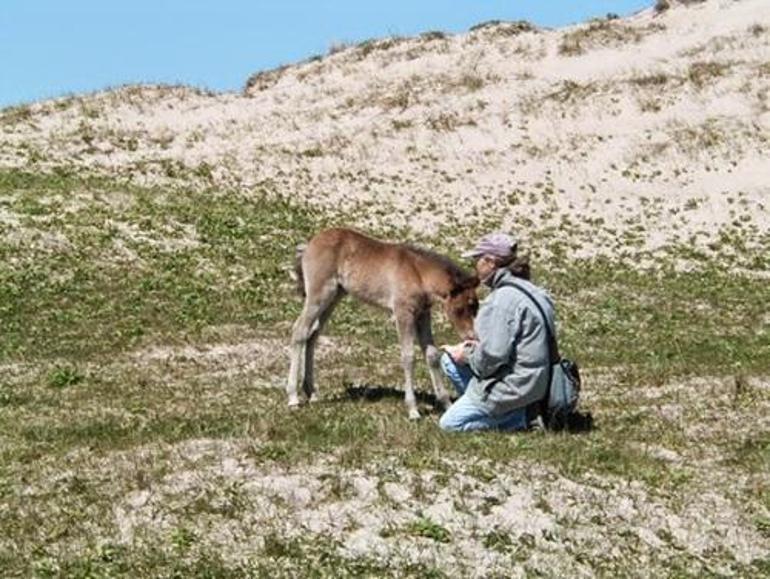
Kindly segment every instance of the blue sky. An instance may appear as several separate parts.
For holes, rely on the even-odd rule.
[[[251,73],[327,52],[331,44],[392,35],[413,35],[428,30],[460,32],[479,22],[492,19],[511,20],[526,19],[542,26],[560,26],[613,12],[623,16],[650,5],[653,0],[517,0],[390,0],[386,2],[361,0],[295,0],[269,1],[251,0],[0,0],[0,106],[137,82],[185,83],[217,90],[239,90]]]

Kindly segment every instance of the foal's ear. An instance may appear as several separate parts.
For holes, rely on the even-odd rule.
[[[479,286],[480,281],[477,276],[473,276],[468,278],[464,281],[453,288],[450,293],[450,297],[455,297],[460,294],[470,289],[473,289]]]
[[[469,289],[473,289],[479,286],[481,280],[475,275],[466,279],[459,287],[459,291],[464,291]]]

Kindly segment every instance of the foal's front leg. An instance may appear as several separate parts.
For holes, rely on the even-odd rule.
[[[428,368],[434,392],[438,403],[446,410],[451,406],[451,401],[448,393],[444,386],[444,382],[440,368],[440,361],[441,353],[435,345],[433,339],[431,325],[431,320],[430,311],[424,313],[418,318],[417,325],[417,330],[420,346],[425,358]]]
[[[400,313],[396,312],[396,319],[401,351],[401,361],[405,376],[405,401],[408,411],[409,419],[416,420],[420,418],[420,414],[417,406],[413,383],[414,361],[415,323],[414,317],[409,313]]]

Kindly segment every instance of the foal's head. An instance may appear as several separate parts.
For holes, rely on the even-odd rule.
[[[444,304],[445,313],[462,339],[475,339],[474,326],[474,319],[478,311],[479,305],[476,289],[479,284],[478,278],[473,277],[466,280],[452,289]]]
[[[421,272],[421,277],[425,288],[437,295],[441,296],[445,313],[462,339],[475,339],[474,319],[478,311],[479,304],[476,289],[480,283],[477,275],[470,275],[449,258],[433,251],[414,246],[408,244],[409,254],[417,258],[420,262],[414,267]]]

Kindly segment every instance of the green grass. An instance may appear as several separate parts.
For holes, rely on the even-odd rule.
[[[76,368],[66,367],[57,367],[48,375],[48,382],[51,387],[58,388],[63,388],[74,385],[82,381],[84,377]]]
[[[328,327],[334,353],[318,360],[321,403],[290,412],[280,388],[288,364],[282,347],[301,304],[288,275],[296,245],[325,225],[345,222],[345,216],[314,212],[265,190],[248,193],[141,188],[109,180],[79,178],[62,172],[46,175],[0,170],[0,206],[16,215],[29,243],[21,243],[10,225],[0,225],[0,355],[6,365],[0,380],[0,500],[4,505],[0,525],[0,563],[13,576],[276,576],[441,575],[434,567],[340,556],[340,546],[327,537],[303,539],[279,530],[266,530],[262,548],[236,564],[211,548],[197,524],[217,516],[237,519],[252,508],[237,487],[227,487],[227,501],[213,504],[205,493],[189,503],[180,524],[161,536],[118,545],[112,517],[115,497],[153,488],[180,464],[171,451],[181,442],[201,440],[233,441],[244,460],[267,469],[289,469],[326,459],[343,470],[325,482],[327,500],[343,500],[353,491],[344,469],[375,470],[381,465],[448,478],[461,463],[471,477],[486,484],[533,463],[571,480],[586,481],[598,476],[642,485],[652,497],[674,503],[711,484],[698,463],[703,460],[742,478],[729,492],[738,494],[759,534],[766,534],[770,496],[765,478],[769,468],[767,432],[757,420],[767,410],[768,392],[750,379],[769,373],[770,336],[767,305],[766,260],[741,270],[730,267],[732,251],[750,237],[726,236],[721,253],[706,255],[674,247],[652,268],[639,268],[629,258],[570,260],[557,235],[538,239],[550,259],[535,262],[535,279],[548,287],[557,301],[562,352],[580,362],[586,377],[586,409],[594,412],[597,428],[581,435],[446,435],[436,427],[437,411],[424,406],[425,420],[415,423],[405,417],[395,332],[388,316],[352,302],[342,303]],[[398,527],[398,540],[419,537],[440,545],[456,542],[448,528],[417,512],[411,522]],[[502,529],[484,530],[483,544],[514,562],[526,559],[536,546],[518,544]],[[185,345],[206,349],[207,345],[265,344],[222,361],[180,354]],[[492,223],[481,222],[444,231],[430,243],[445,251],[461,246]],[[660,445],[688,459],[673,463],[647,450]],[[438,343],[456,339],[440,317],[435,327]],[[382,396],[370,399],[350,385],[380,386]],[[617,570],[618,561],[591,559],[592,570]],[[671,387],[691,378],[706,379],[706,385]],[[682,554],[682,565],[704,570],[702,563]],[[424,365],[418,365],[418,384],[429,384]],[[679,412],[679,422],[664,417],[667,407]],[[147,358],[154,347],[169,353]],[[688,257],[689,270],[675,266]]]
[[[35,246],[25,249],[0,241],[0,320],[4,327],[0,353],[8,359],[87,359],[161,340],[182,341],[196,337],[206,327],[228,324],[244,324],[267,328],[282,322],[289,323],[300,309],[287,273],[293,259],[294,247],[330,220],[289,202],[258,193],[252,196],[232,193],[147,190],[104,182],[5,171],[0,174],[0,194],[28,227],[34,227],[38,234],[60,232],[70,241],[67,250],[50,250]],[[767,370],[770,358],[770,330],[762,321],[770,295],[764,280],[726,270],[717,260],[707,261],[690,271],[677,271],[664,264],[655,271],[640,271],[614,260],[535,262],[535,275],[557,298],[564,348],[586,366],[624,366],[634,373],[659,376]],[[379,315],[352,304],[345,304],[333,319],[331,332],[369,336],[375,345],[395,336]],[[85,190],[98,200],[78,210],[62,213],[69,194]],[[131,197],[128,206],[117,210],[108,203],[111,196],[126,190]],[[115,258],[117,243],[127,246],[137,257],[126,263]],[[118,221],[132,225],[136,239],[127,239],[114,225]],[[194,245],[185,245],[186,227],[195,231]]]
[[[34,246],[22,252],[14,244],[0,243],[0,320],[4,329],[0,350],[2,358],[83,358],[133,347],[161,336],[193,336],[205,326],[233,323],[267,324],[289,319],[299,310],[296,301],[290,298],[287,270],[293,259],[294,247],[320,225],[309,212],[286,201],[256,194],[250,197],[229,193],[143,190],[96,180],[82,182],[72,177],[52,177],[5,171],[0,174],[0,195],[28,228],[35,228],[38,237],[54,231],[66,236],[71,247],[58,252]],[[60,210],[74,192],[87,192],[96,199],[86,207],[64,214]],[[127,207],[116,210],[110,204],[111,197],[126,190],[131,197]],[[120,242],[136,255],[131,261],[120,260],[114,247]],[[120,234],[115,222],[131,224],[136,239]],[[185,228],[194,228],[196,247],[185,247]],[[282,298],[273,299],[277,288]]]
[[[70,561],[62,562],[52,559],[43,559],[35,566],[35,575],[39,577],[69,577],[82,579],[100,577],[132,576],[217,578],[266,577],[308,577],[312,578],[373,576],[382,577],[424,577],[437,578],[446,576],[428,565],[390,563],[364,557],[351,559],[336,554],[337,545],[323,537],[313,537],[308,540],[270,536],[262,552],[236,564],[225,562],[219,553],[209,550],[195,550],[191,553],[186,552],[190,545],[184,544],[180,550],[178,543],[171,539],[172,545],[156,545],[140,553],[134,552],[119,545],[106,545],[90,548],[87,553]]]
[[[426,538],[441,543],[448,543],[452,540],[450,531],[428,518],[424,517],[419,517],[406,527],[405,532],[414,536]]]
[[[671,376],[733,373],[743,371],[767,371],[770,352],[770,331],[762,319],[766,312],[770,293],[762,280],[727,272],[716,264],[709,263],[694,271],[682,272],[666,269],[650,272],[621,268],[610,262],[596,261],[576,267],[565,276],[549,274],[543,276],[557,298],[561,295],[559,313],[564,329],[562,336],[563,349],[591,366],[624,367],[628,374],[617,378],[623,381],[650,379],[664,380]]]

